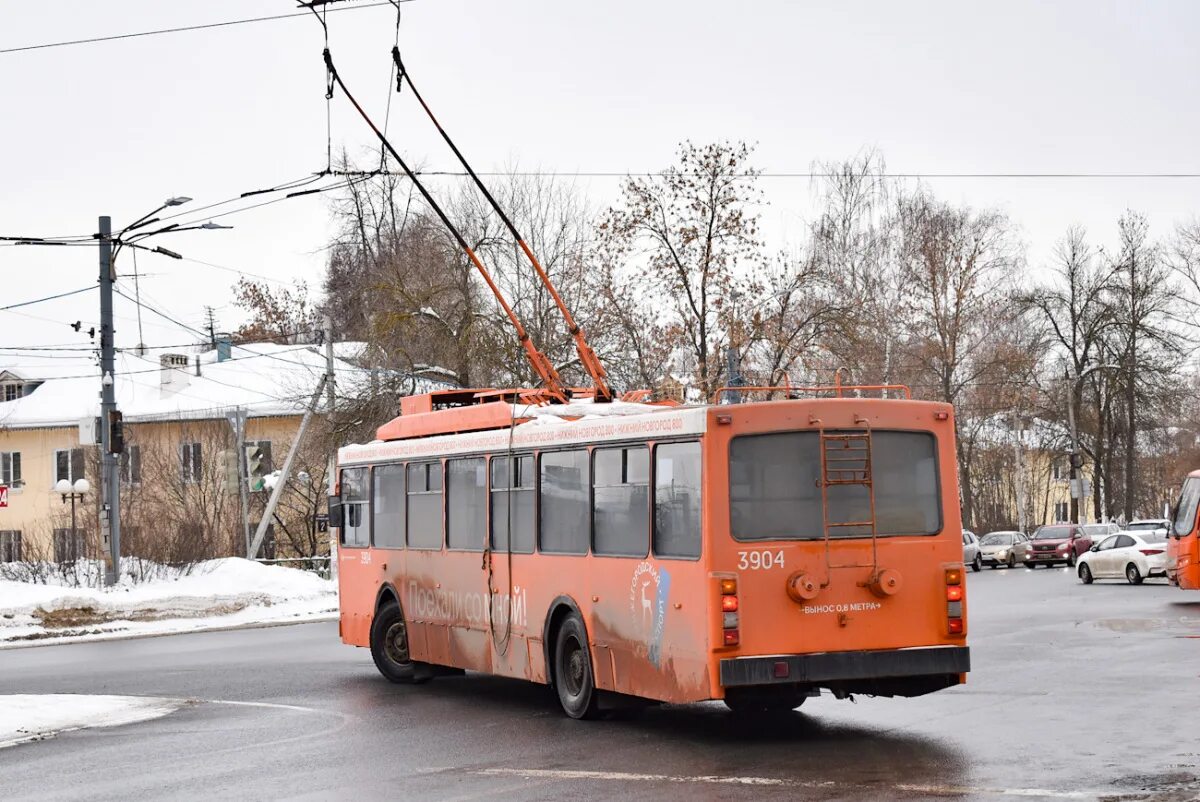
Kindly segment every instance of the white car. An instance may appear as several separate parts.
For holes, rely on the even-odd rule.
[[[1170,532],[1172,522],[1168,519],[1136,519],[1127,524],[1123,531],[1139,533],[1146,532],[1156,532],[1165,535]]]
[[[1077,571],[1080,580],[1085,584],[1091,584],[1095,579],[1116,578],[1124,577],[1130,584],[1140,584],[1147,576],[1166,576],[1167,549],[1166,536],[1153,531],[1130,532],[1125,531],[1107,537],[1078,558]]]
[[[972,570],[977,572],[982,569],[982,560],[980,552],[978,538],[972,531],[963,529],[963,564],[971,566]]]

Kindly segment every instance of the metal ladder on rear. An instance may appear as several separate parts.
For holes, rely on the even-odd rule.
[[[846,431],[826,432],[823,426],[819,429],[821,468],[820,481],[826,561],[827,569],[870,567],[873,575],[878,570],[877,549],[877,532],[872,465],[872,436],[869,423],[864,419],[857,419],[856,423],[864,424],[866,428],[860,431]],[[833,564],[830,551],[831,529],[856,528],[869,528],[871,535],[871,563]],[[860,486],[866,488],[869,504],[869,518],[865,520],[834,522],[830,520],[828,489],[840,486]]]

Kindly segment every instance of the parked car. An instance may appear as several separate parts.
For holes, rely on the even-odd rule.
[[[1157,532],[1164,535],[1168,534],[1171,530],[1171,521],[1168,519],[1138,519],[1130,522],[1122,531],[1131,532]]]
[[[979,539],[972,531],[963,529],[963,564],[971,566],[972,570],[977,572],[982,569],[982,559],[979,546]]]
[[[979,540],[979,550],[982,563],[995,567],[1002,565],[1012,568],[1023,559],[1023,555],[1028,543],[1028,539],[1022,532],[1005,530],[988,533]]]
[[[1147,576],[1166,576],[1167,550],[1166,536],[1153,531],[1130,532],[1126,531],[1105,538],[1080,557],[1077,572],[1080,579],[1084,584],[1090,584],[1096,579],[1124,577],[1130,584],[1141,584]]]

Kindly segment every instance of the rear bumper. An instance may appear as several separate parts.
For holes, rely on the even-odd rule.
[[[942,646],[891,650],[836,652],[796,655],[761,656],[723,659],[720,663],[720,680],[723,687],[783,684],[838,685],[863,680],[867,681],[906,678],[944,676],[966,674],[970,669],[969,647],[964,646]],[[787,665],[786,677],[780,667],[781,662]]]

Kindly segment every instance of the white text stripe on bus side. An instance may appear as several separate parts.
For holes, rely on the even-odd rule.
[[[527,779],[611,781],[658,783],[687,783],[820,789],[859,788],[860,786],[834,781],[808,781],[791,779],[747,776],[688,775],[673,775],[575,770],[493,768],[477,770],[470,773],[487,776],[509,776]],[[1061,791],[1027,788],[990,788],[950,785],[914,784],[897,783],[890,786],[890,790],[906,793],[946,796],[981,795],[1063,799],[1099,799],[1099,794],[1088,791]]]
[[[346,446],[339,451],[339,463],[345,465],[479,452],[518,450],[636,439],[648,440],[703,434],[706,428],[707,407],[559,423],[528,423],[519,425],[513,430],[507,428],[460,434]]]

